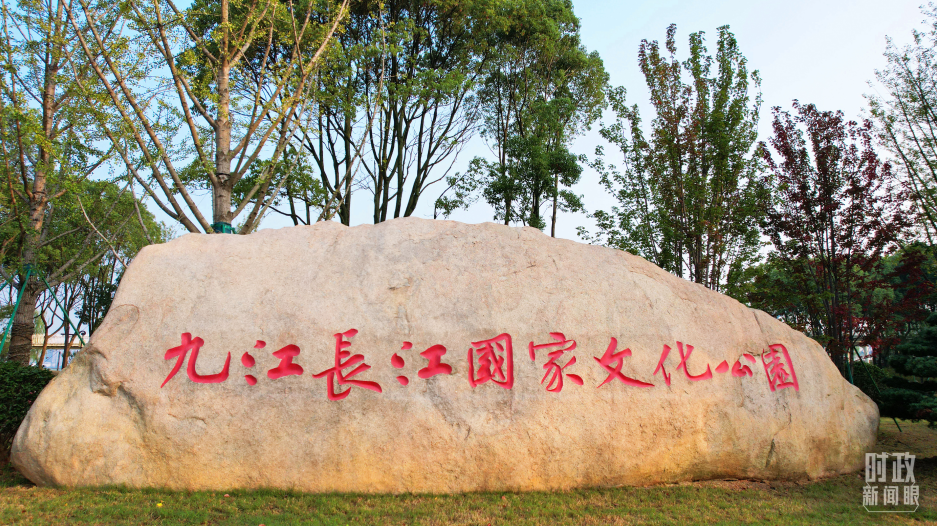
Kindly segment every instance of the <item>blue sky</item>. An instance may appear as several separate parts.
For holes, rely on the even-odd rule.
[[[715,45],[717,27],[729,24],[751,66],[761,72],[766,111],[777,105],[788,106],[793,98],[817,104],[821,109],[841,109],[848,115],[858,115],[864,106],[863,94],[871,92],[866,82],[874,78],[874,69],[884,67],[883,53],[887,34],[899,42],[910,42],[911,28],[921,26],[920,0],[875,1],[871,0],[832,1],[828,0],[744,1],[739,0],[699,1],[659,0],[655,2],[620,2],[612,8],[610,2],[580,1],[575,3],[576,12],[582,22],[582,39],[587,48],[599,51],[613,84],[627,86],[634,99],[647,97],[637,65],[637,47],[641,39],[663,40],[666,26],[673,21],[678,26],[678,44],[686,51],[686,35],[696,31],[706,31],[711,50]]]
[[[874,92],[868,83],[874,79],[874,71],[883,67],[887,34],[901,45],[911,42],[911,28],[923,28],[919,1],[827,0],[746,1],[740,0],[701,1],[674,0],[610,2],[574,0],[575,11],[581,20],[583,45],[600,53],[613,85],[626,87],[629,101],[641,105],[645,125],[654,117],[647,102],[648,93],[637,63],[637,48],[642,39],[663,41],[668,24],[677,23],[678,57],[685,59],[689,32],[705,31],[711,52],[715,49],[718,26],[729,24],[751,69],[758,69],[762,78],[763,103],[759,131],[760,139],[766,139],[770,132],[770,111],[773,106],[789,107],[793,99],[815,104],[822,110],[842,110],[848,118],[860,119],[866,107],[864,95]],[[615,203],[598,184],[597,175],[587,168],[576,191],[585,195],[586,206],[592,210],[610,207]],[[557,236],[578,240],[575,227],[581,225],[592,228],[592,220],[580,214],[565,214],[558,221]],[[491,221],[491,209],[479,203],[468,211],[455,214],[450,218],[468,222]],[[576,153],[593,154],[596,145],[605,143],[594,130],[577,140],[573,148]],[[457,165],[465,165],[473,154],[485,154],[484,147],[473,146],[463,153]],[[431,199],[427,199],[418,215],[432,217]],[[607,147],[606,152],[612,158],[614,151]]]
[[[875,89],[867,84],[874,79],[875,68],[883,68],[886,34],[902,45],[911,41],[911,28],[923,28],[919,0],[813,0],[760,1],[728,0],[693,1],[687,0],[625,1],[618,2],[574,0],[575,11],[582,21],[581,30],[583,45],[600,53],[613,85],[627,87],[629,102],[641,104],[644,123],[649,122],[653,116],[647,103],[647,91],[637,63],[637,49],[641,39],[664,40],[667,25],[677,23],[678,56],[685,59],[689,32],[705,31],[711,52],[715,47],[718,26],[729,24],[738,41],[741,51],[748,58],[750,70],[759,69],[762,79],[763,103],[759,131],[762,140],[770,133],[770,110],[774,105],[789,108],[793,99],[815,104],[822,110],[843,110],[848,118],[861,118],[866,106],[864,96]],[[587,168],[575,192],[585,195],[586,206],[592,210],[609,207],[614,203],[598,184],[597,175]],[[581,214],[563,214],[558,221],[557,236],[577,240],[575,228],[580,225],[591,227],[593,221]],[[474,223],[492,220],[492,210],[480,202],[469,210],[455,213],[451,219]],[[363,190],[353,200],[353,223],[370,223],[370,198]],[[602,140],[594,130],[575,141],[573,152],[591,155]],[[463,170],[473,156],[489,154],[487,148],[477,139],[463,151],[456,164],[456,170]],[[432,218],[433,202],[440,190],[430,189],[415,215]],[[267,227],[287,226],[282,220],[271,217],[263,223]],[[610,159],[614,152],[607,148]]]

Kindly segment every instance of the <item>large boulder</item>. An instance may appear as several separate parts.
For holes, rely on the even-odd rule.
[[[535,229],[411,219],[350,228],[331,222],[244,235],[190,235],[144,249],[128,268],[105,321],[71,365],[40,394],[15,438],[11,461],[34,483],[76,486],[113,484],[194,489],[278,487],[309,491],[438,492],[547,489],[615,485],[637,485],[714,478],[793,479],[816,478],[859,469],[877,434],[877,405],[842,378],[819,344],[762,312],[667,273],[638,257],[616,250],[550,238]]]

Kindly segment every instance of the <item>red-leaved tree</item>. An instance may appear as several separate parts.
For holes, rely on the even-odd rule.
[[[893,174],[890,163],[881,161],[873,148],[871,122],[845,121],[843,112],[821,111],[811,104],[802,105],[794,101],[794,115],[774,107],[773,136],[768,141],[776,156],[766,146],[761,150],[775,181],[775,198],[767,214],[765,230],[776,250],[771,256],[787,274],[785,295],[796,305],[806,332],[824,345],[834,362],[843,369],[854,346],[872,343],[890,331],[876,315],[889,310],[887,297],[880,292],[893,279],[894,265],[884,265],[887,256],[898,249],[912,222],[908,192]]]

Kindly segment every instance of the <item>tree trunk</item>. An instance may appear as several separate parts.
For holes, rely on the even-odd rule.
[[[66,333],[66,340],[65,345],[63,350],[62,371],[67,366],[69,362],[70,352],[75,340],[78,336],[78,333],[73,334],[70,339],[67,336],[67,330]]]
[[[354,157],[353,152],[354,146],[351,139],[352,129],[352,121],[350,116],[346,112],[344,120],[343,136],[345,157],[345,162],[344,189],[342,194],[344,197],[341,202],[339,209],[339,216],[342,224],[350,227],[350,214],[352,183],[352,175]],[[336,188],[340,182],[336,180]]]
[[[231,155],[232,125],[230,113],[230,71],[227,28],[224,28],[225,33],[222,43],[222,61],[216,73],[216,83],[218,99],[218,108],[216,120],[215,174],[218,182],[213,188],[213,222],[230,224],[233,218],[231,201],[233,174],[230,173],[231,167]],[[222,0],[222,24],[226,26],[228,19],[228,0]]]
[[[555,230],[557,218],[558,194],[558,172],[554,174],[553,204],[552,216],[551,229],[551,237],[555,238]]]
[[[25,286],[18,309],[14,317],[10,337],[9,360],[25,365],[29,365],[29,358],[32,347],[32,337],[35,327],[34,313],[40,293],[39,285],[33,278]]]
[[[43,345],[41,353],[37,361],[37,367],[42,368],[47,353],[49,340],[49,330],[48,325],[44,323],[44,334]]]

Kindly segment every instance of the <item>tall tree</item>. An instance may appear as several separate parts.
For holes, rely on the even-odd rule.
[[[570,142],[598,119],[605,104],[604,90],[609,78],[597,53],[590,53],[581,45],[579,21],[569,0],[528,0],[505,4],[505,24],[492,35],[499,52],[487,65],[479,99],[483,116],[482,133],[494,155],[492,160],[479,159],[473,163],[473,176],[481,178],[482,194],[495,211],[495,219],[529,225],[542,229],[546,227],[542,206],[552,204],[551,235],[555,235],[558,209],[581,209],[579,197],[565,189],[577,183],[582,170],[575,157],[569,151]]]
[[[353,190],[370,192],[372,221],[378,223],[391,218],[411,216],[426,191],[449,176],[456,157],[475,130],[477,115],[474,92],[486,58],[493,50],[486,37],[498,0],[397,0],[376,5],[367,1],[353,7],[345,31],[337,38],[333,72],[301,130],[303,148],[311,155],[341,222],[349,224]]]
[[[28,362],[34,328],[36,307],[50,298],[49,289],[67,291],[67,295],[78,302],[86,292],[88,277],[104,273],[106,268],[123,267],[144,245],[165,240],[166,231],[128,190],[130,182],[125,182],[122,187],[108,181],[85,180],[77,183],[72,180],[68,192],[56,197],[43,216],[41,241],[31,253],[26,251],[28,238],[23,232],[26,222],[15,206],[10,206],[10,198],[0,197],[0,237],[3,241],[0,269],[14,284],[10,297],[11,305],[20,299],[11,330],[8,358],[24,364]],[[73,315],[72,322],[79,326],[82,317]]]
[[[352,192],[361,185],[355,185],[357,169],[362,161],[364,141],[373,121],[369,121],[362,109],[378,102],[369,99],[379,97],[383,90],[382,83],[386,75],[383,69],[375,76],[369,65],[375,60],[382,61],[387,48],[386,28],[384,24],[382,6],[375,7],[370,1],[351,4],[349,17],[341,33],[337,36],[329,77],[320,77],[316,101],[307,108],[307,115],[300,116],[296,136],[302,151],[308,155],[327,196],[324,209],[314,211],[314,201],[302,200],[302,209],[297,212],[302,216],[309,216],[309,221],[328,218],[337,215],[341,223],[350,226],[351,216]],[[309,189],[314,188],[309,184],[302,184]]]
[[[83,87],[94,74],[86,64],[71,62],[70,57],[80,50],[78,41],[89,34],[89,28],[69,21],[67,15],[71,5],[68,0],[43,2],[2,3],[2,24],[3,38],[0,49],[0,176],[4,189],[0,197],[0,262],[0,277],[12,281],[22,300],[14,318],[11,334],[10,359],[27,364],[34,326],[34,314],[43,285],[36,276],[39,271],[52,285],[73,280],[111,250],[91,225],[81,203],[100,202],[102,188],[90,180],[93,174],[109,160],[114,151],[95,148],[102,137],[95,126],[100,118],[100,94]],[[134,214],[117,214],[117,198],[129,195],[126,190],[110,192],[111,201],[88,209],[100,228],[115,238],[120,238],[136,228]]]
[[[333,36],[348,13],[349,0],[338,3],[309,0],[282,2],[275,0],[200,0],[181,10],[170,0],[143,2],[132,0],[115,9],[112,3],[99,0],[77,0],[78,6],[68,9],[73,25],[86,24],[91,30],[89,35],[78,34],[78,42],[115,112],[113,120],[102,124],[105,133],[147,195],[164,212],[191,232],[232,232],[232,223],[250,204],[251,208],[240,231],[247,234],[255,229],[264,210],[280,191],[272,181],[276,163],[291,140],[297,123],[295,117],[312,98],[317,73]],[[269,168],[236,203],[233,198],[235,186],[249,173],[254,162],[266,156]],[[212,213],[206,218],[191,192],[199,188],[211,189]],[[148,176],[138,173],[141,167],[148,171]]]
[[[875,289],[881,288],[884,257],[896,249],[911,224],[906,191],[897,181],[888,162],[882,162],[874,150],[871,122],[847,122],[841,112],[820,111],[813,105],[802,105],[794,101],[795,115],[774,107],[773,135],[769,142],[778,157],[774,157],[766,147],[763,155],[776,181],[776,195],[766,216],[765,229],[776,251],[773,255],[788,272],[786,296],[802,305],[807,332],[824,344],[836,364],[843,366],[856,344],[867,343],[874,327],[866,313],[871,312]]]
[[[761,97],[759,92],[751,99],[749,91],[761,87],[758,72],[749,73],[747,62],[728,26],[720,27],[715,58],[708,55],[703,31],[689,35],[690,57],[682,62],[676,59],[676,25],[667,28],[664,55],[657,41],[641,40],[638,56],[656,114],[647,137],[643,131],[637,105],[627,106],[624,88],[615,88],[608,94],[617,120],[601,129],[600,134],[623,154],[623,169],[604,162],[604,150],[600,147],[592,165],[600,174],[601,182],[620,203],[610,211],[594,212],[599,231],[592,236],[580,228],[580,234],[586,239],[636,253],[672,273],[718,291],[738,281],[744,268],[756,260],[760,245],[758,223],[763,214],[769,189],[760,171],[755,145]]]
[[[913,44],[900,48],[889,38],[885,54],[887,65],[884,70],[876,71],[876,76],[886,92],[884,96],[868,96],[871,112],[878,125],[878,131],[899,168],[904,172],[912,189],[912,195],[919,205],[924,232],[931,245],[937,240],[937,7],[932,4],[922,9],[929,22],[929,29],[925,31],[913,30]]]

